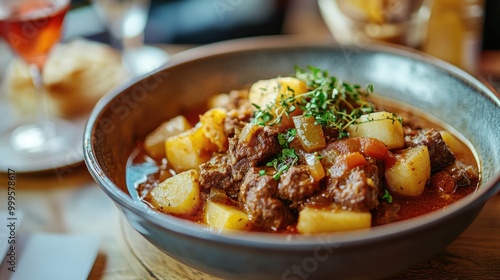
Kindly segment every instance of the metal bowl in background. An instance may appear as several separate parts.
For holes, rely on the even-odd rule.
[[[500,101],[498,95],[487,86],[458,68],[430,57],[396,47],[376,45],[361,48],[356,46],[337,45],[330,41],[308,40],[304,38],[270,37],[230,41],[201,47],[175,56],[165,67],[113,92],[100,101],[91,115],[84,135],[84,155],[90,172],[135,229],[160,250],[179,261],[207,273],[229,279],[304,279],[305,275],[311,279],[375,279],[395,274],[439,252],[459,236],[476,217],[484,205],[500,188]],[[213,94],[240,88],[257,80],[292,74],[295,66],[305,67],[309,65],[325,69],[345,80],[359,84],[374,83],[377,94],[412,105],[445,122],[468,139],[476,149],[482,170],[482,182],[477,192],[442,210],[416,218],[363,231],[307,236],[243,232],[235,234],[216,234],[197,224],[154,211],[132,198],[127,190],[125,169],[127,160],[138,142],[163,121],[202,104]]]

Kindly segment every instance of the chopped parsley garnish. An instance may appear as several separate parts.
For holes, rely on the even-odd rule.
[[[299,108],[305,117],[314,117],[315,124],[336,130],[338,134],[338,140],[349,136],[347,129],[349,125],[375,121],[372,117],[362,121],[357,120],[362,116],[374,112],[374,106],[366,99],[374,90],[373,85],[369,84],[364,87],[343,81],[331,75],[326,71],[311,66],[306,70],[296,67],[295,72],[295,77],[305,83],[308,89],[305,93],[296,93],[292,88],[282,89],[279,84],[271,90],[281,92],[276,102],[269,102],[261,106],[254,104],[255,110],[252,122],[264,126],[280,125],[284,116],[289,116]],[[298,156],[293,148],[289,148],[289,143],[293,141],[297,133],[295,129],[289,129],[286,133],[278,134],[279,143],[282,149],[278,155],[266,164],[267,167],[273,167],[277,172],[272,176],[276,180],[293,165],[298,162]],[[389,119],[402,122],[401,118],[394,114]],[[386,191],[384,198],[393,202],[390,194]],[[265,175],[267,171],[261,170],[259,175]],[[261,88],[262,92],[269,89]],[[317,154],[318,159],[322,157]]]
[[[382,196],[382,200],[386,200],[388,203],[392,203],[393,200],[392,196],[387,189],[384,189],[384,195]]]
[[[267,162],[266,166],[275,168],[276,172],[273,176],[274,180],[278,181],[281,175],[289,169],[292,165],[296,164],[299,158],[294,149],[289,147],[289,143],[290,143],[295,139],[297,131],[291,128],[285,133],[278,134],[278,139],[279,143],[282,148],[281,152],[273,159],[271,161]],[[266,174],[265,170],[260,170],[259,173],[262,176]]]
[[[386,119],[388,120],[392,120],[393,125],[394,123],[394,122],[398,121],[399,122],[402,124],[403,124],[403,118],[398,116],[397,114],[393,113],[391,113],[391,116],[387,116]],[[373,118],[368,117],[366,121],[360,123],[368,122],[379,121],[386,120],[384,119],[378,119],[376,120]]]
[[[293,94],[285,95],[281,95],[278,103],[269,103],[263,108],[254,104],[257,109],[254,116],[254,122],[261,125],[269,125],[280,124],[284,114],[287,116],[298,108],[302,110],[304,116],[315,118],[315,123],[326,127],[336,129],[339,133],[338,139],[348,137],[347,127],[356,122],[357,118],[364,114],[372,113],[374,109],[373,105],[364,99],[373,91],[373,85],[369,84],[364,89],[360,86],[347,83],[333,76],[330,76],[328,72],[314,67],[309,67],[307,72],[297,67],[295,76],[306,84],[310,90],[308,92],[296,95],[291,88],[286,89]]]

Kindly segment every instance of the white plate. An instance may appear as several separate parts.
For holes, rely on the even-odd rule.
[[[59,176],[80,165],[83,161],[82,142],[84,129],[87,118],[83,117],[76,119],[69,120],[72,125],[76,126],[77,133],[70,135],[71,143],[60,152],[49,156],[39,157],[22,157],[11,150],[10,136],[14,126],[14,118],[12,113],[6,102],[1,102],[0,107],[0,112],[4,115],[0,119],[0,173],[7,173],[9,169],[13,170],[17,173],[29,173],[54,172]]]

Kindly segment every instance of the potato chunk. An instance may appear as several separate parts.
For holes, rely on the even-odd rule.
[[[455,154],[459,154],[465,150],[467,149],[467,147],[451,133],[447,131],[440,131],[441,136],[443,140],[450,150]]]
[[[326,141],[324,135],[323,130],[321,125],[315,124],[315,117],[307,117],[300,115],[302,116],[295,116],[292,118],[295,127],[297,131],[297,135],[303,147],[306,152],[311,152],[316,151],[325,147],[326,145]]]
[[[145,139],[144,147],[146,151],[151,157],[156,159],[160,159],[165,156],[165,141],[168,137],[173,136],[190,129],[192,126],[185,117],[180,115],[160,124],[154,131],[149,134]]]
[[[212,155],[217,149],[217,148],[204,133],[201,125],[198,125],[193,128],[177,135],[168,138],[165,142],[166,157],[169,163],[176,172],[180,172],[192,169],[196,169],[201,164],[209,160]]]
[[[207,201],[205,208],[205,220],[208,225],[214,230],[220,232],[227,230],[241,230],[245,229],[248,225],[248,215],[244,212],[233,207],[215,202]]]
[[[381,141],[390,149],[399,149],[404,148],[405,143],[404,140],[404,135],[402,125],[397,119],[397,116],[389,112],[377,112],[364,115],[357,119],[358,124],[349,125],[348,130],[350,137],[368,137],[377,139]]]
[[[391,191],[408,196],[418,196],[424,191],[426,183],[430,178],[431,174],[431,166],[428,149],[425,145],[410,148],[401,154],[396,154],[396,162],[390,167],[386,169],[385,174],[387,186]]]
[[[149,197],[147,198],[154,207],[162,212],[174,214],[188,214],[196,210],[197,207],[201,201],[200,195],[199,176],[197,171],[193,169],[178,174],[162,182],[149,193]]]
[[[280,100],[287,97],[307,92],[308,88],[306,84],[302,81],[296,78],[292,77],[281,77],[268,80],[262,80],[258,81],[251,86],[249,93],[249,100],[250,102],[259,106],[264,107],[269,103],[274,103],[279,104]]]
[[[295,109],[289,111],[290,107],[284,109],[281,105],[281,100],[304,93],[308,91],[307,85],[302,81],[293,77],[280,77],[275,79],[265,80],[260,80],[252,85],[249,92],[249,99],[250,103],[254,104],[264,109],[268,106],[273,105],[276,107],[270,112],[275,118],[279,114],[281,119],[278,127],[280,131],[283,131],[294,126],[292,119],[293,116],[299,115],[302,113],[301,109],[296,107]],[[285,110],[289,113],[284,114]]]
[[[224,123],[227,111],[221,108],[213,108],[204,113],[200,118],[202,129],[205,135],[211,142],[217,146],[219,152],[223,152],[227,151],[228,147],[228,142],[227,137],[225,133],[224,127]]]
[[[370,212],[358,212],[342,210],[320,209],[306,207],[300,211],[298,220],[297,229],[300,233],[307,233],[305,234],[317,233],[334,232],[370,228],[372,218]]]

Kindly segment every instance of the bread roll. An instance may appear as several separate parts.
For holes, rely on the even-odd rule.
[[[48,99],[48,104],[50,111],[53,116],[68,118],[88,114],[99,99],[117,85],[127,79],[128,75],[121,63],[121,58],[119,53],[105,44],[79,39],[65,44],[60,44],[55,47],[45,66],[43,76]],[[22,115],[31,114],[38,105],[34,93],[34,89],[27,65],[16,58],[11,63],[7,73],[4,88],[11,99],[17,112]]]

